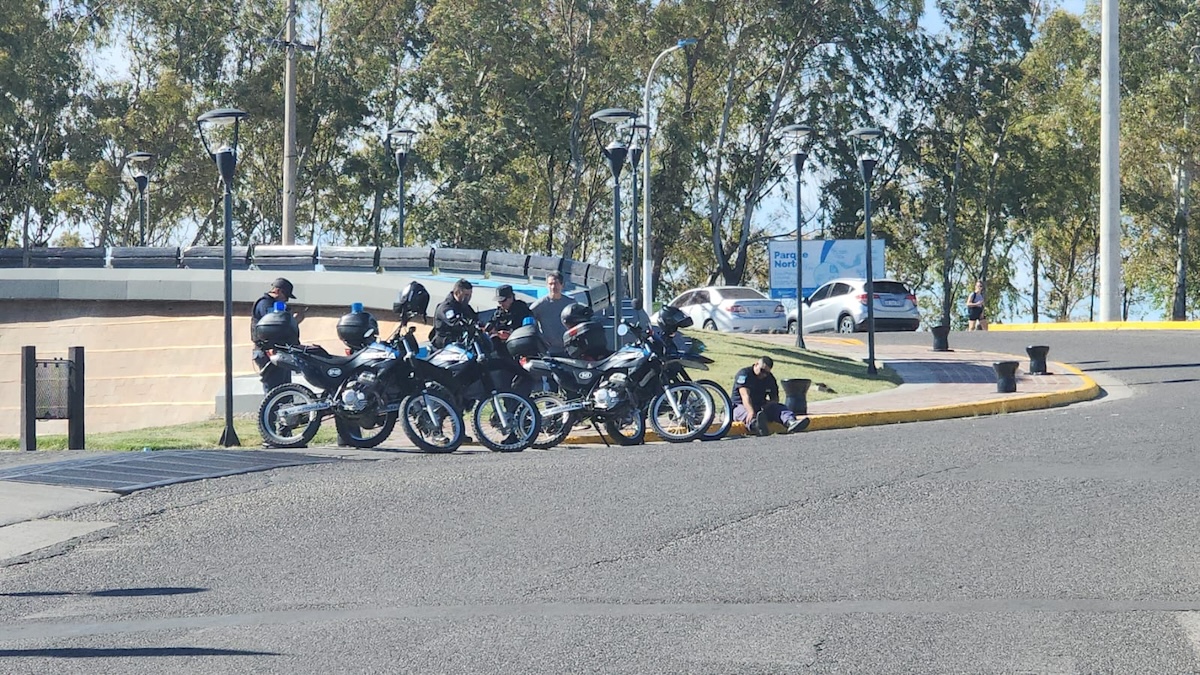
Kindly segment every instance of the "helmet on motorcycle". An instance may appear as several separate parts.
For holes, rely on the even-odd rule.
[[[407,314],[412,316],[421,315],[423,320],[427,318],[427,312],[430,301],[430,295],[426,288],[418,282],[412,281],[400,290],[398,300],[393,305],[393,311],[403,317]]]
[[[686,328],[693,325],[693,319],[679,308],[672,306],[667,306],[660,311],[657,320],[658,325],[667,335],[672,334],[682,328]]]
[[[585,305],[577,304],[568,305],[561,313],[560,318],[565,327],[569,329],[581,323],[591,320],[593,317],[593,312],[591,308]]]
[[[593,321],[586,321],[568,329],[564,335],[564,348],[570,358],[581,359],[602,359],[613,352],[608,344],[608,337],[611,331],[606,331],[601,323]]]

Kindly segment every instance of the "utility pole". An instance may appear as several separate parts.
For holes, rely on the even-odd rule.
[[[316,50],[314,46],[296,42],[295,20],[296,16],[296,0],[287,0],[287,13],[283,41],[276,38],[264,38],[262,42],[285,49],[284,118],[284,143],[282,231],[281,244],[286,245],[294,245],[296,232],[296,179],[297,175],[296,104],[296,51],[312,52]]]
[[[1118,30],[1118,0],[1101,0],[1101,104],[1100,181],[1100,321],[1121,321],[1121,285],[1122,281],[1119,152],[1119,116],[1120,112]]]
[[[285,80],[283,199],[282,245],[295,245],[296,222],[296,177],[297,173],[296,156],[296,70],[295,27],[296,5],[295,0],[288,0],[285,35],[286,51]]]

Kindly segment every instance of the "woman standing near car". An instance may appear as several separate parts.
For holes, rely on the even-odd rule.
[[[986,319],[983,318],[984,307],[983,282],[978,280],[975,284],[975,289],[969,296],[966,304],[968,311],[968,331],[981,330],[986,330]]]

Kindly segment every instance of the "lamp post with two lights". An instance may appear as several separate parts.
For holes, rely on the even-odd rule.
[[[875,336],[874,307],[875,303],[871,216],[871,185],[873,173],[878,161],[878,141],[884,134],[879,128],[861,127],[848,132],[847,136],[851,138],[854,146],[864,187],[864,234],[866,250],[866,283],[865,287],[867,311],[868,349],[868,361],[867,370],[870,375],[878,374],[875,359]]]
[[[796,347],[806,349],[803,336],[803,307],[804,303],[802,261],[802,243],[801,239],[802,219],[801,184],[803,168],[807,158],[806,139],[813,129],[809,126],[802,124],[792,124],[782,128],[779,132],[794,145],[791,152],[795,175],[796,254],[795,252],[797,317],[796,322]]]
[[[606,108],[590,115],[592,129],[603,156],[607,159],[614,183],[613,198],[614,225],[613,284],[612,304],[614,309],[613,340],[614,349],[620,344],[619,329],[621,318],[622,301],[621,242],[622,237],[620,211],[620,176],[629,153],[629,147],[634,134],[633,120],[637,118],[637,113],[623,108]],[[605,135],[610,135],[613,139],[607,143],[603,140]]]
[[[126,166],[138,190],[139,198],[139,231],[138,246],[145,246],[147,227],[147,215],[148,207],[146,194],[149,181],[149,175],[145,166],[157,156],[153,153],[138,151],[127,154],[126,158],[127,162]]]
[[[397,225],[397,246],[404,247],[405,211],[405,188],[404,173],[408,158],[416,132],[412,129],[397,127],[388,131],[388,136],[392,149],[398,174],[398,203],[399,213]],[[378,222],[375,229],[374,244],[377,247],[381,245],[379,227]]]

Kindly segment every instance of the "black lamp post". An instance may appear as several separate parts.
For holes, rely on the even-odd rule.
[[[802,219],[801,184],[802,174],[807,155],[805,140],[812,130],[810,126],[802,124],[793,124],[783,127],[780,131],[784,138],[793,142],[792,156],[795,173],[796,259],[796,293],[797,309],[796,332],[796,347],[802,349],[806,348],[803,336],[803,309],[804,303],[802,261],[802,243],[801,239]]]
[[[614,181],[613,203],[614,217],[614,277],[613,300],[614,313],[613,340],[614,348],[621,343],[618,330],[621,320],[622,297],[621,286],[622,273],[621,266],[620,176],[628,154],[628,146],[632,139],[634,130],[632,124],[624,124],[637,118],[637,113],[626,109],[618,108],[608,108],[592,114],[590,120],[594,134],[603,156],[607,159]],[[606,144],[602,137],[602,130],[609,130],[613,135],[613,140]],[[627,133],[628,138],[620,138]]]
[[[416,132],[412,129],[396,127],[388,132],[398,172],[398,200],[399,216],[397,226],[397,245],[403,248],[404,244],[405,212],[405,192],[404,171]],[[381,246],[379,227],[377,222],[375,233],[375,246]]]
[[[199,134],[205,149],[217,165],[224,187],[224,248],[223,255],[225,390],[225,429],[219,442],[225,447],[241,446],[240,442],[233,425],[232,327],[232,194],[241,120],[248,116],[244,111],[230,108],[211,110],[199,116],[196,121]],[[214,153],[213,146],[219,144],[218,148]]]
[[[145,246],[145,241],[147,228],[146,224],[148,207],[146,193],[149,180],[148,172],[143,166],[154,159],[156,155],[152,153],[138,151],[130,153],[126,156],[128,170],[137,187],[139,195],[139,231],[138,246]]]
[[[871,219],[871,185],[873,172],[877,162],[877,143],[884,133],[876,128],[863,127],[852,130],[847,134],[854,144],[864,188],[864,213],[866,256],[866,286],[868,341],[868,374],[878,374],[875,359],[875,335],[874,312],[875,297],[873,282],[874,278]]]
[[[639,268],[638,262],[639,246],[638,202],[639,196],[639,166],[644,148],[648,145],[650,128],[647,124],[634,122],[632,126],[633,138],[628,154],[628,160],[632,172],[631,177],[632,191],[631,202],[634,206],[631,211],[631,268],[634,272],[631,276],[631,297],[641,298],[641,307],[650,312],[650,306],[646,300],[640,280],[636,272]]]

